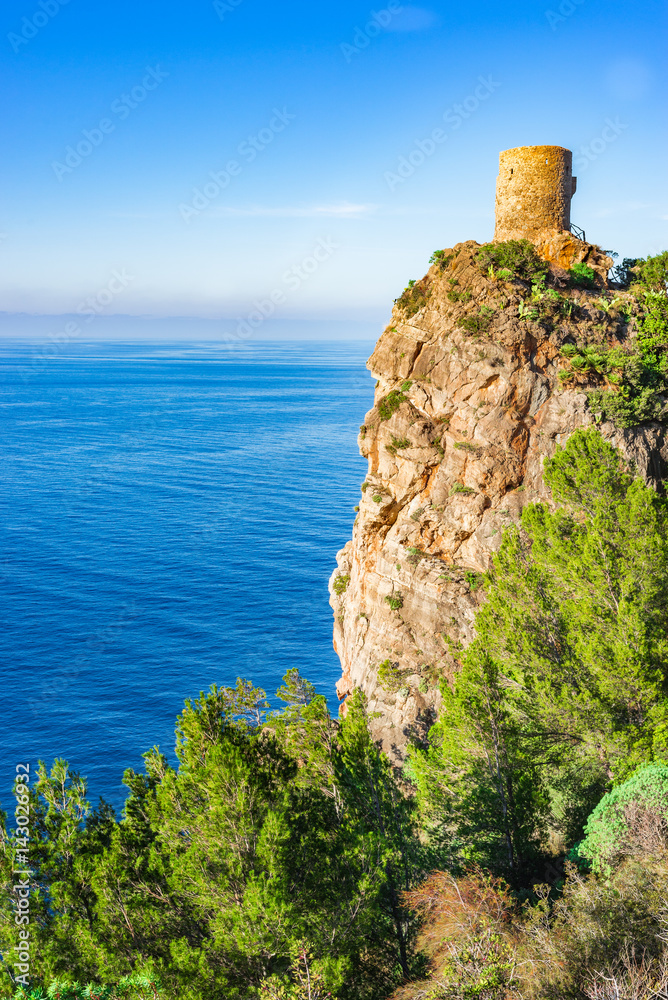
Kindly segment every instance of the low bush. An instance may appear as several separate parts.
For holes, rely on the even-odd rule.
[[[429,265],[437,264],[441,271],[445,270],[450,263],[455,258],[455,253],[447,254],[445,250],[438,250],[433,253],[429,259]]]
[[[342,596],[347,589],[350,579],[350,575],[339,574],[334,580],[332,586],[334,593],[338,596]]]
[[[569,271],[569,276],[572,287],[576,287],[590,289],[594,288],[596,283],[596,275],[595,271],[582,262],[577,262]]]
[[[393,435],[391,436],[391,444],[386,446],[386,450],[393,455],[396,455],[397,451],[411,447],[411,442],[406,438],[397,438]]]
[[[549,266],[538,254],[533,244],[529,240],[521,239],[486,244],[481,247],[476,256],[477,263],[482,273],[488,274],[491,268],[497,271],[499,276],[516,278],[529,281],[539,274],[546,274]]]
[[[456,286],[459,284],[458,279],[452,279],[450,282],[451,288],[448,290],[447,295],[448,300],[454,303],[459,302],[465,303],[471,300],[473,296],[471,290],[457,290]]]
[[[489,307],[482,306],[478,314],[470,316],[459,317],[456,325],[469,334],[481,334],[486,333],[489,329],[494,310]]]
[[[625,260],[624,265],[628,264],[632,282],[632,290],[637,291],[662,295],[668,294],[668,250],[660,254],[643,259],[631,260]]]
[[[406,398],[405,394],[401,391],[396,389],[391,391],[387,396],[380,400],[377,407],[381,421],[389,420],[392,416],[400,407]]]
[[[668,847],[668,767],[664,764],[651,764],[640,769],[630,778],[605,796],[591,814],[585,828],[585,839],[578,847],[578,855],[590,860],[595,871],[609,871],[611,864],[628,854],[637,853],[656,853]]]
[[[426,305],[428,300],[431,295],[431,290],[423,279],[419,281],[413,280],[409,281],[408,285],[404,290],[401,296],[395,300],[395,304],[404,311],[407,317],[411,317]]]
[[[427,557],[427,554],[417,547],[409,547],[407,550],[409,555],[408,556],[408,563],[413,566],[417,566],[421,561],[423,559]]]
[[[389,658],[380,663],[377,669],[378,680],[382,687],[389,692],[396,693],[403,686],[403,678],[399,662],[393,662]]]

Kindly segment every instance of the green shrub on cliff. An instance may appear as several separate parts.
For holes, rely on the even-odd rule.
[[[594,289],[596,281],[596,274],[594,270],[582,262],[576,262],[569,271],[570,283],[575,287],[579,288]]]
[[[405,288],[400,297],[395,300],[395,304],[404,311],[405,315],[410,318],[426,305],[428,300],[431,295],[431,291],[424,279],[419,281],[413,280],[409,281],[408,286]]]
[[[380,400],[377,406],[380,418],[383,421],[389,420],[392,416],[400,407],[407,397],[403,391],[395,389],[390,391],[387,396]]]
[[[501,269],[508,272],[509,276],[529,281],[541,274],[545,274],[548,269],[548,264],[540,258],[533,244],[529,240],[523,239],[490,243],[483,245],[476,254],[476,260],[482,273],[488,274],[490,267],[495,271]]]
[[[616,351],[620,361],[618,368],[619,376],[613,389],[595,390],[589,394],[589,406],[598,417],[608,419],[621,427],[632,427],[650,421],[665,421],[668,416],[668,250],[660,254],[637,262],[631,272],[633,277],[631,291],[635,299],[635,320],[637,328],[625,349]]]
[[[350,574],[340,574],[335,577],[332,585],[332,589],[337,596],[342,596],[347,589],[350,579]]]

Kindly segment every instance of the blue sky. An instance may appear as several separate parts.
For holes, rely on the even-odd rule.
[[[646,255],[668,247],[666,177],[666,6],[661,0],[612,5],[601,0],[549,0],[416,5],[349,0],[305,4],[283,0],[113,0],[5,0],[0,17],[4,122],[0,214],[0,312],[60,315],[92,307],[97,315],[183,316],[240,322],[260,308],[279,320],[363,320],[381,324],[407,280],[424,274],[430,252],[464,239],[491,239],[498,151],[518,145],[548,143],[574,149],[578,189],[571,214],[590,239],[625,256]],[[445,137],[437,145],[429,136],[438,128]]]

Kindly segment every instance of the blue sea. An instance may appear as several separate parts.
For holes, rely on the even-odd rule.
[[[358,454],[356,435],[373,396],[373,383],[364,365],[371,343],[252,343],[232,350],[205,344],[76,344],[36,361],[33,346],[3,343],[0,347],[1,475],[0,646],[4,725],[0,737],[0,801],[7,809],[15,764],[62,757],[88,779],[91,802],[102,795],[118,809],[124,800],[123,769],[142,767],[142,754],[156,744],[173,760],[175,720],[185,699],[243,676],[273,695],[287,669],[297,667],[337,709],[334,687],[341,668],[332,647],[332,616],[326,587],[338,549],[349,539],[367,463]]]

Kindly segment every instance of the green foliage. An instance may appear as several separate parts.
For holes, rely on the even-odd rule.
[[[350,574],[340,574],[335,577],[332,585],[332,589],[337,596],[342,596],[347,589],[350,579]]]
[[[490,267],[494,269],[502,269],[505,278],[507,274],[515,278],[529,281],[539,274],[546,274],[549,265],[539,257],[534,246],[530,241],[524,239],[506,241],[486,244],[481,247],[476,256],[477,263],[482,273],[488,273]]]
[[[283,686],[278,689],[276,693],[277,697],[292,708],[296,707],[307,706],[317,697],[317,692],[313,684],[302,676],[297,668],[290,668],[283,677]]]
[[[467,496],[472,495],[476,495],[476,491],[472,488],[468,487],[463,484],[459,482],[455,482],[452,486],[450,491],[450,495],[463,495]]]
[[[589,394],[589,404],[594,413],[603,418],[609,419],[621,427],[632,427],[653,420],[664,421],[668,413],[668,295],[667,291],[668,251],[638,262],[633,269],[634,282],[631,289],[635,296],[638,329],[635,338],[623,352],[616,348],[608,354],[615,364],[613,379],[608,373],[607,379],[613,386],[612,390],[595,390]]]
[[[596,283],[596,274],[594,270],[582,262],[576,262],[569,271],[569,276],[571,284],[575,287],[590,289],[594,288]]]
[[[387,451],[395,455],[398,450],[405,449],[411,447],[411,442],[406,438],[396,438],[393,434],[391,437],[391,444],[386,446]]]
[[[479,446],[467,441],[459,441],[454,443],[454,448],[472,453],[477,453],[479,450]]]
[[[624,261],[624,265],[629,264],[635,291],[639,290],[644,293],[659,295],[668,295],[668,250],[657,255],[633,261]]]
[[[392,611],[397,611],[403,607],[403,598],[401,594],[397,594],[393,595],[389,595],[385,597],[385,601],[389,606]]]
[[[291,950],[292,957],[289,969],[285,975],[274,975],[264,981],[261,986],[260,993],[261,1000],[325,1000],[333,996],[327,988],[324,974],[313,964],[313,957],[305,943],[299,942]]]
[[[390,391],[387,396],[380,400],[377,406],[381,421],[389,420],[400,407],[407,397],[405,395],[403,391],[395,389]]]
[[[404,311],[405,315],[410,318],[426,305],[431,294],[431,289],[423,278],[421,281],[411,280],[406,287],[399,298],[395,299],[395,304]]]
[[[522,530],[508,529],[486,584],[487,600],[475,617],[476,638],[466,652],[452,690],[444,689],[444,709],[430,737],[430,749],[415,751],[413,765],[425,814],[455,857],[473,859],[519,878],[545,849],[548,828],[556,836],[581,837],[581,825],[610,781],[621,781],[659,751],[656,735],[664,727],[668,711],[668,520],[665,506],[652,489],[626,471],[618,453],[593,429],[577,431],[545,466],[545,480],[559,508],[553,511],[543,504],[528,505],[522,514]]]
[[[445,250],[438,250],[433,253],[429,259],[429,265],[438,264],[440,270],[442,271],[446,269],[455,256],[455,254],[447,254]]]
[[[240,679],[234,688],[215,688],[186,704],[176,726],[178,767],[173,770],[155,749],[146,755],[144,773],[126,772],[127,802],[120,820],[105,805],[92,811],[86,800],[86,783],[61,760],[49,771],[42,765],[31,792],[33,892],[31,896],[31,985],[36,991],[63,980],[94,983],[93,991],[116,996],[123,977],[141,975],[162,980],[166,997],[186,1000],[252,1000],[276,988],[279,996],[299,997],[298,954],[305,948],[314,986],[343,1000],[373,1000],[387,995],[402,976],[410,975],[412,922],[398,899],[416,877],[421,852],[414,828],[414,805],[400,793],[389,764],[370,739],[365,705],[358,693],[348,699],[346,717],[337,729],[329,715],[325,699],[293,669],[278,692],[287,708],[268,716],[265,692]],[[12,877],[18,846],[14,834],[0,836],[0,954],[11,954],[17,930],[12,919]],[[0,965],[0,996],[15,992],[6,966]]]
[[[492,308],[483,306],[476,315],[460,317],[457,320],[457,326],[470,334],[481,334],[486,333],[489,329],[494,311]]]
[[[468,289],[461,291],[456,288],[459,283],[458,279],[450,279],[449,283],[451,287],[447,292],[447,296],[448,300],[454,303],[459,302],[465,303],[469,301],[473,298],[472,292]]]
[[[647,850],[668,847],[668,766],[664,764],[652,764],[640,768],[636,773],[605,796],[590,815],[585,828],[585,838],[578,848],[579,855],[590,859],[595,871],[609,871],[611,864],[639,847]]]
[[[520,302],[518,308],[518,314],[520,318],[530,320],[537,320],[540,316],[540,310],[534,306],[525,302]]]
[[[29,991],[19,987],[12,1000],[157,1000],[161,995],[160,982],[147,976],[133,976],[121,978],[117,984],[102,986],[91,983],[83,985],[65,980],[61,981],[57,980],[51,982],[46,990],[39,987]]]
[[[383,688],[392,693],[396,692],[403,686],[403,678],[402,673],[399,668],[399,663],[392,661],[388,658],[378,665],[377,671],[379,682]]]
[[[408,553],[408,561],[410,565],[417,566],[422,559],[426,558],[427,554],[418,547],[408,547],[407,551]]]
[[[583,345],[565,344],[561,349],[561,355],[566,360],[568,368],[560,370],[558,376],[561,382],[566,384],[572,382],[579,376],[589,377],[593,375],[605,378],[609,385],[620,385],[622,381],[624,368],[628,356],[618,348],[608,349],[597,344]]]

